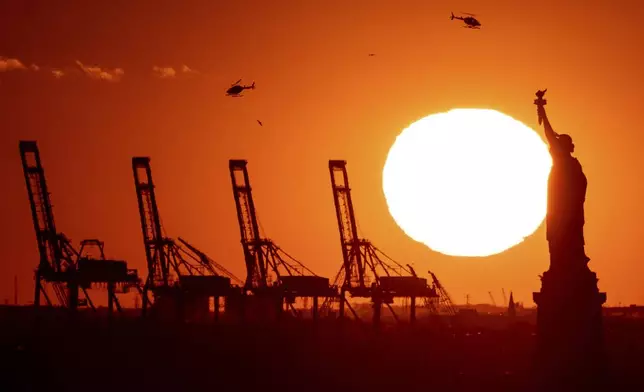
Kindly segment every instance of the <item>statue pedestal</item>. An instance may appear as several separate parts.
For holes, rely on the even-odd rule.
[[[602,305],[606,300],[606,294],[598,291],[596,275],[585,266],[579,269],[551,269],[543,274],[541,291],[533,293],[533,298],[537,306],[537,360],[538,378],[545,389],[554,390],[573,388],[597,387],[605,373],[603,343]]]

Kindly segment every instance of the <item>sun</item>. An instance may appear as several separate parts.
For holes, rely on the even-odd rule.
[[[495,110],[479,109],[456,109],[443,113],[433,114],[415,122],[401,132],[390,149],[383,171],[383,188],[389,211],[396,222],[409,237],[426,245],[433,250],[450,256],[488,256],[502,252],[520,243],[540,226],[545,216],[547,207],[547,184],[552,162],[547,146],[536,132],[519,121]]]

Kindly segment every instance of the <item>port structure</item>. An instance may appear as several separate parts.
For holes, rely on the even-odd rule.
[[[416,322],[416,298],[423,299],[428,302],[437,297],[436,290],[428,285],[427,279],[418,277],[411,266],[404,266],[389,257],[377,248],[368,240],[359,238],[345,160],[329,160],[329,167],[333,195],[340,237],[343,259],[343,264],[335,279],[334,285],[340,285],[339,310],[340,319],[345,317],[345,304],[357,319],[358,317],[346,298],[346,293],[355,298],[370,298],[373,305],[373,322],[375,326],[380,324],[382,304],[386,305],[390,310],[394,319],[399,320],[391,305],[395,297],[410,298],[410,315],[409,319],[411,323]],[[328,298],[324,305],[330,307],[332,302]]]
[[[317,320],[319,312],[318,299],[337,296],[337,288],[331,287],[328,278],[318,276],[300,262],[285,252],[270,239],[263,238],[261,234],[252,193],[246,160],[232,159],[229,163],[233,194],[236,208],[247,275],[245,280],[244,291],[253,296],[246,296],[246,302],[252,298],[254,314],[272,314],[271,309],[275,310],[277,318],[281,315],[286,304],[297,317],[302,315],[294,306],[296,298],[313,298],[313,303],[311,311],[313,320]]]
[[[57,231],[54,218],[53,208],[39,151],[36,141],[19,141],[19,147],[39,253],[39,261],[35,274],[34,308],[39,308],[43,296],[48,306],[54,306],[54,302],[46,290],[47,285],[52,288],[57,300],[58,305],[76,311],[79,306],[88,306],[96,310],[88,291],[93,286],[105,284],[108,288],[108,306],[109,316],[113,313],[115,303],[120,311],[116,294],[118,289],[125,291],[130,287],[139,285],[137,270],[128,269],[126,261],[105,259],[103,251],[103,243],[98,240],[85,240],[81,242],[81,250],[76,250],[67,236]],[[97,260],[86,256],[85,247],[90,244],[100,244],[101,259]],[[80,298],[79,291],[83,292],[85,298]]]
[[[147,276],[143,285],[142,306],[142,316],[147,316],[149,307],[157,318],[177,318],[190,321],[204,321],[210,310],[210,299],[214,300],[214,320],[218,322],[220,315],[220,300],[234,297],[237,291],[241,296],[241,286],[243,282],[224,267],[217,263],[193,245],[180,237],[177,241],[165,235],[162,225],[157,202],[149,157],[132,157],[132,165],[147,264]]]

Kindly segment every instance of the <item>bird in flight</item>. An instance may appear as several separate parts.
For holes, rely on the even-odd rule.
[[[261,126],[263,126],[263,123],[259,120],[257,120],[258,124]]]

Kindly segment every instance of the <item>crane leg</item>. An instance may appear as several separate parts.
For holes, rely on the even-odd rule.
[[[108,292],[108,318],[111,319],[113,315],[114,309],[114,283],[109,281],[107,286]]]
[[[380,326],[381,316],[382,305],[380,299],[374,299],[373,304],[373,324],[376,328]]]
[[[69,309],[74,313],[78,310],[78,306],[79,288],[77,283],[73,281],[72,282],[68,282],[69,300]]]
[[[41,284],[41,280],[39,271],[37,271],[35,275],[35,283],[34,304],[34,308],[38,310],[40,303],[40,295],[42,287]]]
[[[117,310],[119,313],[122,312],[122,308],[118,299],[118,298],[114,292],[113,297],[114,305],[115,305]]]
[[[410,323],[415,323],[416,319],[416,297],[411,297],[410,306]]]
[[[145,288],[141,291],[142,303],[142,308],[141,313],[142,317],[146,318],[149,302],[148,293],[147,288]]]

